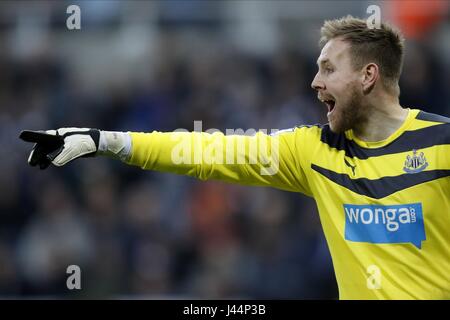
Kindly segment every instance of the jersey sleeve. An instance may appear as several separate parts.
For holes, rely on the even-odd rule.
[[[126,163],[148,170],[153,170],[191,176],[203,180],[217,180],[245,185],[268,186],[284,190],[303,193],[307,195],[311,194],[302,163],[299,158],[307,155],[307,148],[302,149],[303,131],[299,128],[281,131],[273,135],[268,135],[260,131],[253,136],[241,135],[225,135],[220,132],[211,133],[199,132],[162,132],[154,131],[150,133],[130,132],[132,139],[131,155]]]

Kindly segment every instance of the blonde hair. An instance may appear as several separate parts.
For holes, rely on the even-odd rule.
[[[329,20],[325,21],[321,29],[321,36],[319,44],[322,47],[330,40],[338,37],[350,44],[350,52],[354,69],[360,69],[365,65],[372,62],[378,65],[383,83],[387,89],[394,90],[395,93],[399,94],[398,82],[400,78],[403,63],[404,49],[404,38],[400,31],[390,25],[383,23],[377,28],[369,29],[365,20],[359,19],[349,15],[339,19]]]

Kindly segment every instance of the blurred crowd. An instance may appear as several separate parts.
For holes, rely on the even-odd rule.
[[[280,47],[273,55],[259,56],[233,49],[206,54],[180,56],[171,54],[169,49],[179,44],[168,38],[160,51],[156,67],[148,71],[149,76],[145,81],[123,80],[119,85],[114,81],[99,90],[80,90],[83,85],[63,59],[52,51],[51,46],[27,59],[20,59],[5,51],[0,52],[0,141],[2,148],[0,165],[0,297],[47,297],[115,298],[128,297],[161,298],[307,298],[336,299],[338,295],[330,257],[313,200],[301,195],[262,187],[247,187],[211,181],[201,182],[192,178],[142,170],[107,158],[90,158],[72,163],[63,168],[50,168],[43,171],[28,166],[26,162],[30,146],[17,139],[22,129],[43,129],[73,126],[130,131],[170,131],[180,128],[193,129],[194,120],[203,120],[203,129],[216,128],[223,131],[228,128],[281,129],[301,124],[322,123],[326,121],[324,108],[317,101],[309,85],[316,71],[316,56],[297,49]],[[409,44],[401,85],[401,104],[450,116],[450,101],[448,91],[448,66],[435,48],[419,42]],[[69,291],[66,286],[68,265],[80,265],[82,290]],[[208,53],[208,46],[197,51]]]

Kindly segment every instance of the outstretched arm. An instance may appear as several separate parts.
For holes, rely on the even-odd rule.
[[[20,137],[29,142],[36,142],[28,160],[30,165],[34,166],[38,165],[42,170],[50,165],[61,166],[80,157],[103,155],[118,159],[128,164],[140,167],[144,169],[187,175],[204,180],[212,179],[248,185],[270,186],[289,191],[296,191],[309,194],[305,175],[296,155],[296,134],[294,130],[272,136],[259,132],[252,136],[240,135],[232,135],[226,136],[222,133],[216,132],[212,134],[196,132],[158,132],[146,133],[101,131],[96,129],[80,128],[63,128],[43,132],[23,131]]]

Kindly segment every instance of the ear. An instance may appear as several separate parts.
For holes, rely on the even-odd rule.
[[[370,64],[365,65],[362,70],[362,81],[361,83],[363,92],[367,94],[371,92],[375,86],[376,83],[379,78],[380,74],[379,73],[379,68],[377,64],[373,63],[368,63]]]

